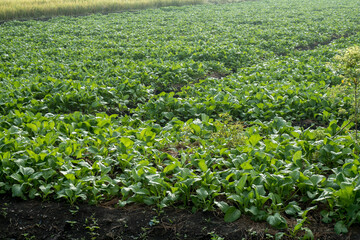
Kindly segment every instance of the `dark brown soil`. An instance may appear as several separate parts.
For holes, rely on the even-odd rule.
[[[60,202],[44,202],[33,200],[25,201],[4,196],[0,196],[0,239],[8,240],[13,239],[48,239],[52,240],[69,239],[120,239],[124,240],[131,239],[168,239],[232,239],[236,240],[247,239],[275,239],[271,235],[277,234],[277,230],[273,229],[265,222],[254,222],[247,216],[243,216],[234,223],[224,223],[222,214],[214,212],[200,212],[192,213],[188,210],[172,208],[159,211],[150,206],[134,205],[123,208],[114,208],[115,201],[105,203],[100,206],[83,205],[73,206]],[[360,239],[359,228],[352,229],[348,235],[344,236],[335,235],[333,228],[320,223],[314,223],[308,226],[312,230],[316,239]],[[289,234],[281,239],[293,239]]]
[[[304,119],[302,120],[296,120],[292,121],[292,126],[296,126],[303,127],[305,129],[309,128],[314,129],[316,129],[318,127],[325,127],[327,126],[315,120],[308,119]]]

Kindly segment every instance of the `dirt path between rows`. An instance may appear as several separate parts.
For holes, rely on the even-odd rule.
[[[224,223],[222,214],[218,212],[200,212],[192,213],[188,210],[176,208],[169,208],[159,211],[150,206],[138,205],[133,205],[122,208],[114,208],[115,201],[106,203],[101,206],[84,205],[72,206],[62,202],[44,202],[33,200],[24,201],[6,196],[0,196],[0,239],[8,240],[13,239],[48,239],[52,240],[69,239],[119,239],[123,240],[144,239],[165,239],[214,239],[218,240],[223,239],[235,240],[248,239],[275,239],[269,235],[277,234],[277,230],[273,229],[265,222],[254,222],[247,216],[243,216],[234,223]],[[312,223],[310,227],[313,231],[316,239],[360,239],[360,227],[353,228],[348,235],[339,236],[333,232],[333,228],[321,223]],[[293,239],[289,235],[281,239]]]

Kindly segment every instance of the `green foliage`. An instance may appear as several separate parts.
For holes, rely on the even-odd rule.
[[[0,26],[0,146],[0,192],[22,198],[63,199],[72,204],[80,202],[96,203],[115,198],[119,198],[119,206],[134,203],[142,203],[159,207],[178,206],[189,208],[195,211],[221,209],[226,222],[236,221],[243,214],[250,215],[255,221],[266,221],[275,228],[286,229],[295,221],[294,229],[288,229],[287,234],[311,239],[312,234],[308,223],[307,212],[321,205],[319,213],[323,222],[334,224],[338,233],[344,233],[348,227],[360,221],[359,154],[360,147],[352,137],[354,124],[350,123],[352,96],[338,86],[342,79],[325,64],[332,60],[337,50],[353,45],[357,40],[360,26],[357,22],[343,19],[355,19],[358,13],[354,2],[349,1],[345,7],[338,1],[286,1],[255,1],[233,4],[154,9],[144,11],[140,14],[126,13],[71,18],[61,17],[49,21],[7,22]],[[96,219],[90,219],[87,226],[90,234],[96,232]]]
[[[287,228],[287,224],[285,219],[278,213],[276,213],[273,215],[268,217],[267,220],[267,221],[270,225],[279,229],[283,229]]]
[[[360,79],[360,47],[356,46],[352,46],[341,52],[340,51],[340,55],[335,55],[334,59],[337,63],[335,67],[342,71],[344,78],[342,82],[354,86],[354,109],[355,131],[356,129],[355,136],[357,141],[358,118],[358,101],[357,92],[358,86]]]
[[[358,46],[353,46],[341,51],[340,50],[340,54],[335,56],[334,59],[337,62],[336,67],[342,71],[344,76],[344,81],[348,81],[351,85],[351,83],[358,84],[358,83],[360,76],[360,47]]]

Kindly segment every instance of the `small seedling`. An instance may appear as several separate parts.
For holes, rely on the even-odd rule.
[[[3,208],[0,209],[0,213],[5,219],[8,213],[7,211],[8,211],[7,205],[9,204],[5,203]]]
[[[213,232],[211,232],[207,234],[211,235],[211,240],[224,240],[224,238],[219,236],[219,235],[212,231]]]
[[[36,239],[35,236],[30,236],[29,233],[25,233],[21,235],[25,238],[23,239],[30,240]]]
[[[66,223],[70,224],[71,228],[72,227],[76,226],[74,225],[77,224],[77,221],[72,221],[68,220],[67,222],[66,220]]]
[[[89,219],[87,217],[85,220],[85,228],[89,230],[89,234],[90,234],[92,240],[96,239],[99,234],[95,231],[100,228],[99,227],[97,221],[98,220],[94,217],[94,213]]]
[[[150,227],[151,225],[151,227],[156,225],[159,224],[160,221],[157,219],[157,216],[155,216],[150,220],[149,225]]]
[[[75,215],[77,212],[78,214],[79,208],[78,206],[73,206],[76,208],[74,209],[69,209],[70,213],[73,215]]]

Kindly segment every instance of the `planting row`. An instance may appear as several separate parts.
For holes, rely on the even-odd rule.
[[[23,198],[64,199],[73,204],[83,200],[94,204],[118,197],[120,206],[136,202],[156,205],[160,207],[184,205],[195,210],[211,210],[219,208],[224,214],[225,221],[235,221],[242,214],[249,214],[256,220],[263,220],[280,229],[286,229],[292,217],[298,224],[286,233],[294,236],[304,230],[311,238],[311,232],[306,227],[307,215],[310,210],[325,222],[333,224],[338,233],[345,233],[351,224],[359,222],[359,146],[354,139],[354,94],[352,89],[332,67],[337,51],[359,43],[358,5],[356,1],[272,1],[251,1],[234,4],[160,8],[134,13],[99,15],[75,18],[60,17],[45,21],[8,22],[0,25],[0,178],[0,192]]]

